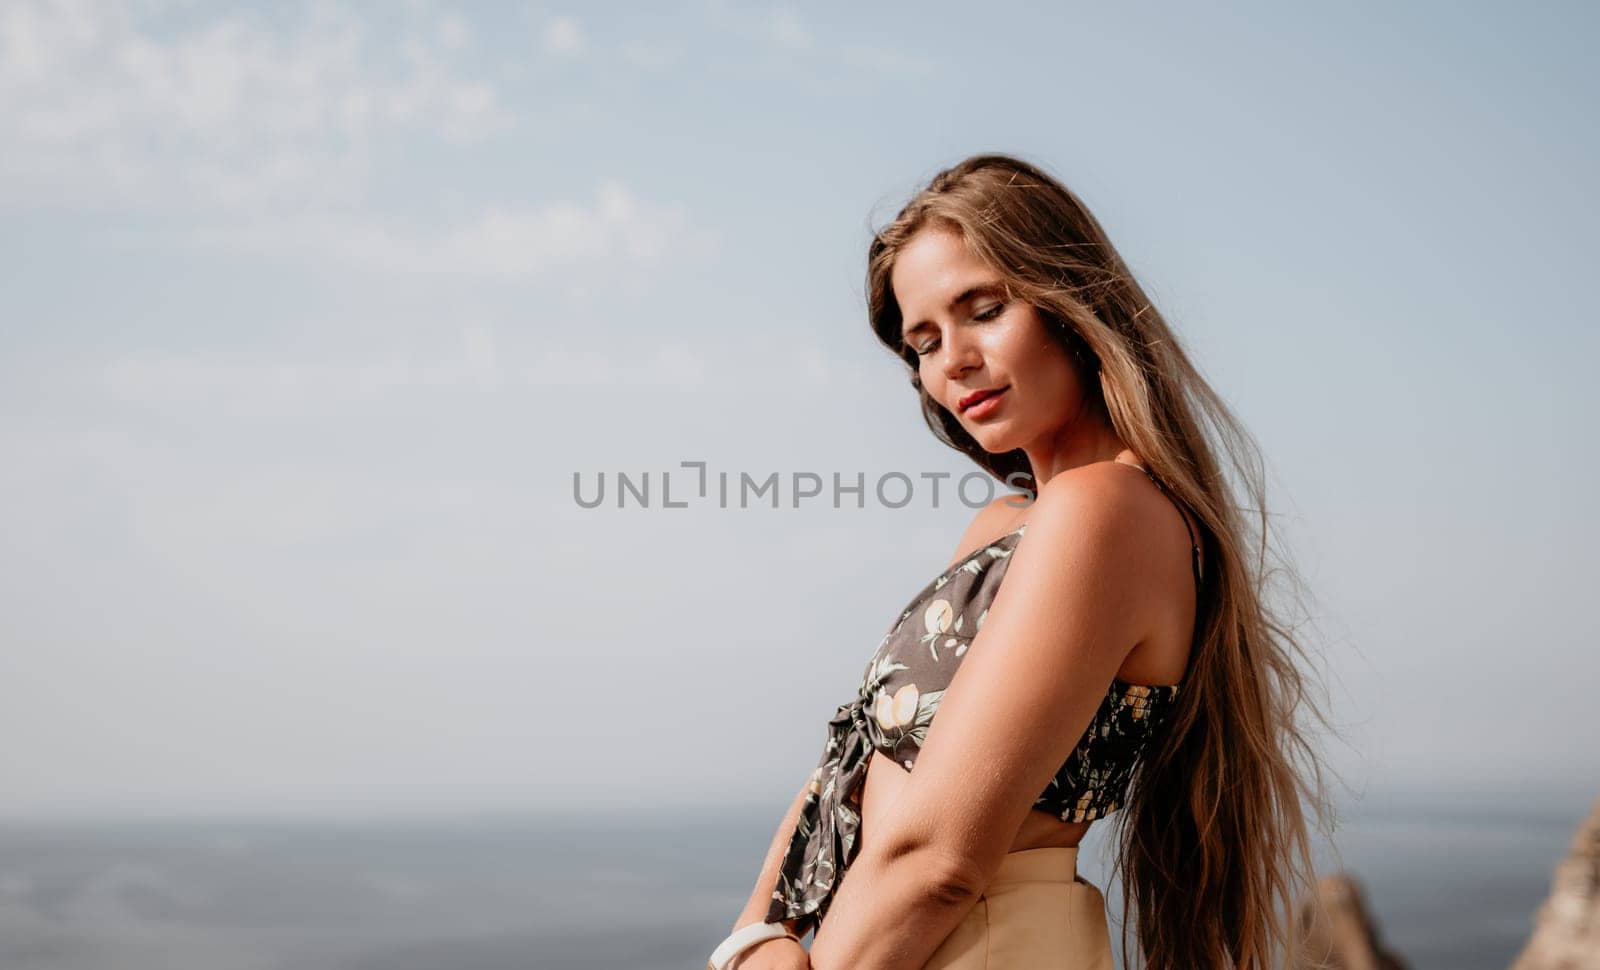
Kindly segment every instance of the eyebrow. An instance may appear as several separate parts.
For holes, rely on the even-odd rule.
[[[949,309],[953,310],[962,304],[979,296],[988,295],[1003,295],[1005,291],[1004,283],[999,280],[987,280],[968,287],[951,300],[948,305]],[[915,331],[923,327],[931,325],[931,321],[923,320],[902,329],[902,340],[908,337]]]

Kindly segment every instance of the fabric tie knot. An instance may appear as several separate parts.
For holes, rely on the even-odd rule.
[[[802,919],[796,930],[803,936],[807,927],[823,919],[839,879],[855,858],[860,822],[861,789],[873,750],[869,709],[870,696],[862,692],[838,708],[828,723],[828,739],[824,754],[816,768],[785,856],[783,871],[796,873],[795,878],[781,877],[767,915],[767,921]]]

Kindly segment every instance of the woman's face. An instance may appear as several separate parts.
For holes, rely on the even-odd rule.
[[[922,386],[937,403],[956,416],[968,433],[990,454],[1033,446],[1056,433],[1077,414],[1084,392],[1072,356],[1047,333],[1045,321],[1034,306],[1006,300],[1000,276],[968,251],[958,234],[944,228],[924,228],[905,244],[891,271],[890,284],[902,312],[904,341],[916,353]]]

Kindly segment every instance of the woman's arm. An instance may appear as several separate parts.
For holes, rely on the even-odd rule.
[[[920,968],[976,904],[979,894],[970,880],[960,878],[932,846],[905,849],[879,844],[866,843],[836,889],[833,905],[817,930],[808,957],[814,970],[840,970],[844,968],[891,968],[909,970]]]
[[[830,908],[808,951],[814,970],[918,970],[973,907],[1002,862],[1033,803],[1073,750],[1128,653],[1147,631],[1160,552],[1147,517],[1152,506],[1126,486],[1132,479],[1091,467],[1058,475],[1044,485],[1030,515],[1027,538],[1012,552],[1005,579],[940,702],[914,765],[881,828],[864,840],[860,854],[840,880]]]
[[[772,894],[786,850],[797,823],[803,802],[809,790],[809,778],[807,785],[801,788],[778,827],[770,845],[751,897],[733,925],[734,930],[751,923],[764,921],[772,900]],[[778,940],[759,945],[748,950],[742,956],[748,956],[767,946],[776,946],[786,941]],[[793,931],[798,919],[781,921]],[[734,967],[740,963],[736,959]],[[794,945],[791,941],[785,945]]]

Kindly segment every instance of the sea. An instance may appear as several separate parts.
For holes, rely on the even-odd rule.
[[[751,891],[785,802],[762,806],[640,811],[633,817],[611,813],[483,814],[421,817],[37,819],[0,821],[0,969],[13,970],[672,970],[703,967],[710,950],[728,933]],[[1587,798],[1529,799],[1509,807],[1467,794],[1446,798],[1387,796],[1341,812],[1337,864],[1357,878],[1387,946],[1417,970],[1500,970],[1509,966],[1529,934],[1554,870],[1591,805]],[[1080,872],[1115,900],[1116,884],[1106,880],[1108,839],[1092,830],[1080,855]]]

